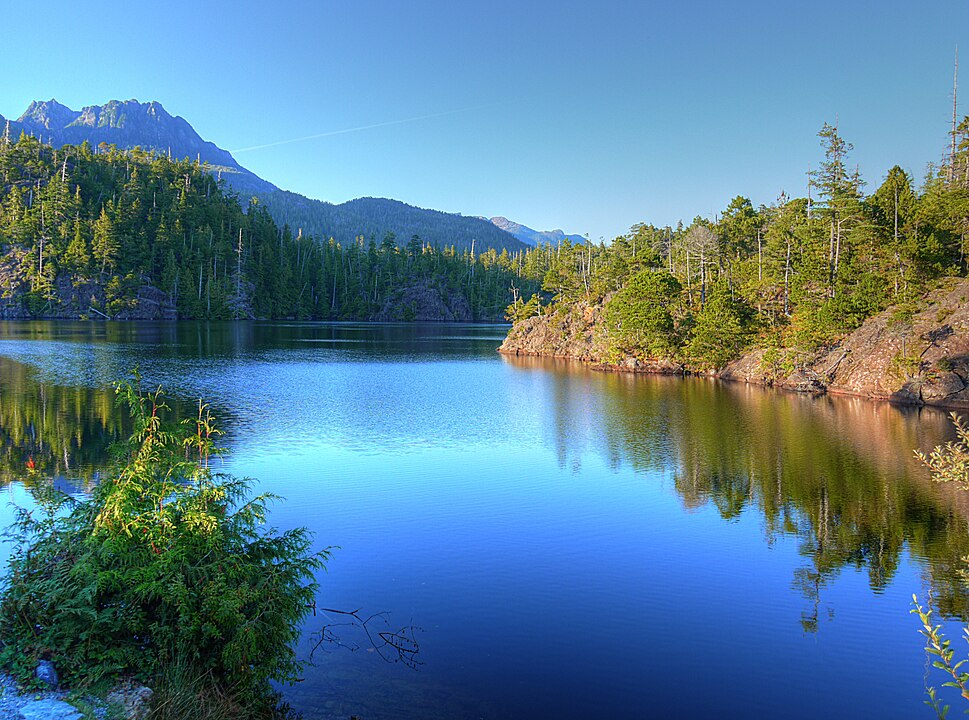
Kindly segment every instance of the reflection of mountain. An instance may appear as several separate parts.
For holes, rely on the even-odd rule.
[[[36,381],[35,370],[0,355],[0,483],[5,484],[15,480],[48,479],[79,479],[89,481],[111,463],[110,446],[130,436],[131,426],[129,417],[116,406],[115,390],[77,386],[66,386]],[[186,417],[195,411],[192,406],[167,397],[174,418]]]
[[[561,463],[575,463],[585,447],[604,455],[614,467],[629,465],[640,470],[673,469],[675,490],[688,508],[714,505],[722,518],[728,521],[755,510],[763,519],[768,544],[783,536],[797,536],[806,564],[795,571],[794,584],[809,602],[801,621],[809,631],[817,626],[820,596],[825,585],[844,568],[865,569],[873,592],[881,592],[892,580],[906,546],[913,555],[925,559],[939,608],[948,615],[969,616],[969,604],[963,584],[954,571],[969,552],[965,498],[930,483],[911,455],[914,448],[929,448],[949,439],[950,426],[944,413],[931,410],[916,411],[868,401],[828,397],[817,399],[712,381],[599,373],[538,358],[505,357],[507,362],[524,367],[542,367],[553,377],[555,405],[548,411]],[[577,425],[589,416],[602,420],[598,426]]]

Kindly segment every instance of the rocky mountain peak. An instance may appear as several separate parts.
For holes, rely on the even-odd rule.
[[[101,106],[94,105],[84,107],[73,124],[82,126],[104,128],[115,128],[120,129],[148,122],[166,122],[174,119],[164,108],[161,104],[155,101],[142,103],[135,99],[125,101],[111,100]]]
[[[33,101],[27,109],[19,119],[20,122],[30,126],[41,127],[45,129],[58,129],[67,125],[74,121],[79,113],[58,102],[53,98],[47,101]]]

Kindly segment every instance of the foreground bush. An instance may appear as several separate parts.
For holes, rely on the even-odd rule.
[[[67,683],[84,684],[126,675],[151,683],[177,668],[184,674],[207,678],[245,708],[267,711],[273,706],[270,681],[295,681],[301,666],[292,649],[299,626],[315,596],[314,571],[323,567],[327,552],[310,552],[311,538],[305,528],[279,533],[262,527],[272,494],[251,495],[251,481],[213,472],[209,459],[218,453],[212,442],[218,433],[205,406],[200,403],[197,419],[168,424],[161,391],[144,395],[127,383],[118,388],[119,402],[128,406],[135,422],[133,435],[120,451],[116,468],[100,483],[89,500],[80,501],[49,489],[34,491],[38,509],[32,513],[21,511],[14,532],[20,544],[12,557],[0,598],[0,662],[23,679],[29,678],[39,658],[51,659]]]
[[[969,662],[969,658],[961,659],[957,658],[949,640],[944,637],[941,626],[933,621],[931,608],[921,606],[914,594],[912,613],[918,615],[922,625],[920,632],[926,639],[925,650],[929,658],[938,658],[932,660],[932,666],[951,678],[942,685],[957,689],[965,700],[969,700],[969,673],[962,669]],[[965,490],[969,490],[969,427],[962,418],[953,412],[950,416],[955,428],[957,440],[937,447],[928,455],[916,450],[916,455],[932,472],[933,481],[944,483],[955,483]],[[927,686],[928,704],[936,713],[939,718],[946,718],[950,707],[942,703],[934,687]],[[963,569],[960,573],[964,581],[969,583],[969,569]],[[969,626],[963,629],[964,638],[969,640]],[[969,556],[962,559],[969,564]]]

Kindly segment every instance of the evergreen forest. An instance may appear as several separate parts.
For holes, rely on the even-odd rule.
[[[699,368],[719,368],[749,346],[816,349],[859,326],[865,319],[893,305],[897,322],[903,323],[917,309],[920,298],[945,276],[966,276],[966,240],[969,227],[969,116],[953,129],[952,147],[945,162],[930,167],[922,184],[896,165],[871,193],[850,160],[852,145],[827,123],[819,133],[822,156],[816,170],[810,174],[807,197],[794,198],[782,193],[771,205],[755,207],[747,197],[737,196],[712,221],[701,217],[675,227],[639,224],[607,246],[572,246],[564,242],[555,252],[543,280],[543,294],[515,301],[508,314],[513,321],[551,312],[565,316],[593,306],[601,310],[614,360],[624,355],[676,358]]]
[[[529,261],[522,252],[457,250],[454,245],[433,245],[416,235],[404,238],[358,235],[346,245],[331,238],[316,238],[276,225],[265,207],[255,197],[243,203],[198,162],[177,161],[138,149],[124,150],[103,144],[93,149],[88,143],[53,148],[23,133],[16,142],[5,136],[0,142],[0,281],[5,317],[78,317],[126,319],[161,316],[194,319],[277,318],[348,320],[500,320],[517,287],[533,293],[538,283],[524,279]],[[145,297],[163,310],[146,316]]]
[[[758,206],[738,195],[712,220],[700,217],[673,227],[641,223],[608,245],[557,244],[513,252],[433,245],[416,234],[408,238],[359,234],[348,244],[277,226],[257,197],[243,203],[199,163],[105,145],[51,147],[30,136],[0,140],[0,285],[7,317],[92,317],[137,318],[147,288],[174,317],[193,319],[274,318],[361,320],[520,320],[539,314],[579,312],[583,307],[599,306],[615,353],[688,359],[697,366],[719,367],[750,345],[817,349],[889,306],[897,306],[900,323],[939,278],[966,274],[966,235],[969,228],[969,120],[954,127],[952,147],[946,162],[930,167],[922,184],[896,165],[871,193],[850,159],[852,146],[828,123],[819,131],[821,162],[809,178],[807,197],[793,198],[782,193],[773,204]]]

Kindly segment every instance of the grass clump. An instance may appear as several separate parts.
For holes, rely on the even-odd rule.
[[[39,658],[51,659],[66,683],[80,687],[128,676],[167,688],[156,700],[174,695],[175,678],[196,678],[178,703],[197,703],[180,717],[209,716],[198,703],[208,697],[240,717],[271,716],[277,703],[270,681],[294,682],[302,667],[292,648],[316,590],[313,574],[324,565],[328,552],[311,552],[311,537],[305,527],[280,533],[263,527],[272,494],[252,494],[252,481],[213,471],[209,460],[220,453],[213,442],[219,434],[207,409],[200,401],[198,417],[177,423],[165,419],[169,413],[161,392],[139,393],[136,382],[117,387],[118,400],[132,415],[134,432],[118,450],[116,466],[85,501],[43,487],[33,491],[37,506],[33,512],[21,510],[12,533],[18,542],[0,596],[0,664],[27,682]],[[157,717],[178,717],[167,710]]]

